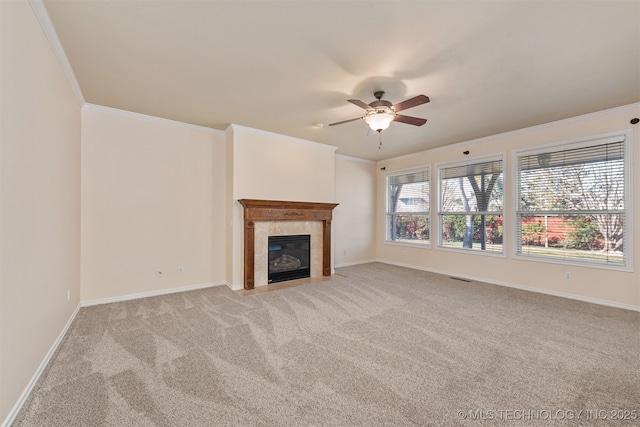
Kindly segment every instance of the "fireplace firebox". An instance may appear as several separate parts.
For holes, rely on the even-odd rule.
[[[268,283],[274,283],[297,279],[310,277],[310,235],[290,235],[286,236],[268,236]]]

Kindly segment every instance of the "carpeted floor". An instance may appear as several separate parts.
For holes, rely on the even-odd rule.
[[[447,425],[638,425],[640,421],[640,313],[616,309],[476,282],[469,283],[430,273],[377,263],[338,269],[332,280],[245,297],[222,287],[82,308],[60,348],[15,421],[14,426],[376,426]]]

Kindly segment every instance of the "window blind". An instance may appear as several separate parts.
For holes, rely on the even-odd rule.
[[[488,161],[448,167],[444,167],[439,170],[440,182],[440,212],[472,212],[489,211],[502,212],[502,198],[503,194],[502,187],[503,165],[502,159]]]
[[[626,179],[625,136],[616,136],[578,145],[558,146],[547,150],[520,154],[517,158],[517,253],[521,255],[547,257],[578,262],[591,262],[618,265],[626,265],[627,248],[623,238],[627,235],[628,215],[626,204],[627,190]]]

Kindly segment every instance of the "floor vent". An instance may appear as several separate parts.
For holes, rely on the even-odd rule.
[[[465,282],[471,282],[471,280],[457,277],[450,276],[451,279]]]

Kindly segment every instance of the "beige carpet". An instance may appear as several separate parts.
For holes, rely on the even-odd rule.
[[[17,418],[15,426],[337,426],[481,425],[480,417],[491,425],[639,425],[640,409],[640,313],[611,308],[476,282],[469,283],[434,274],[377,263],[339,269],[332,280],[245,297],[221,287],[91,307],[81,309],[65,340]],[[636,421],[611,421],[615,415],[632,419],[636,410]]]

